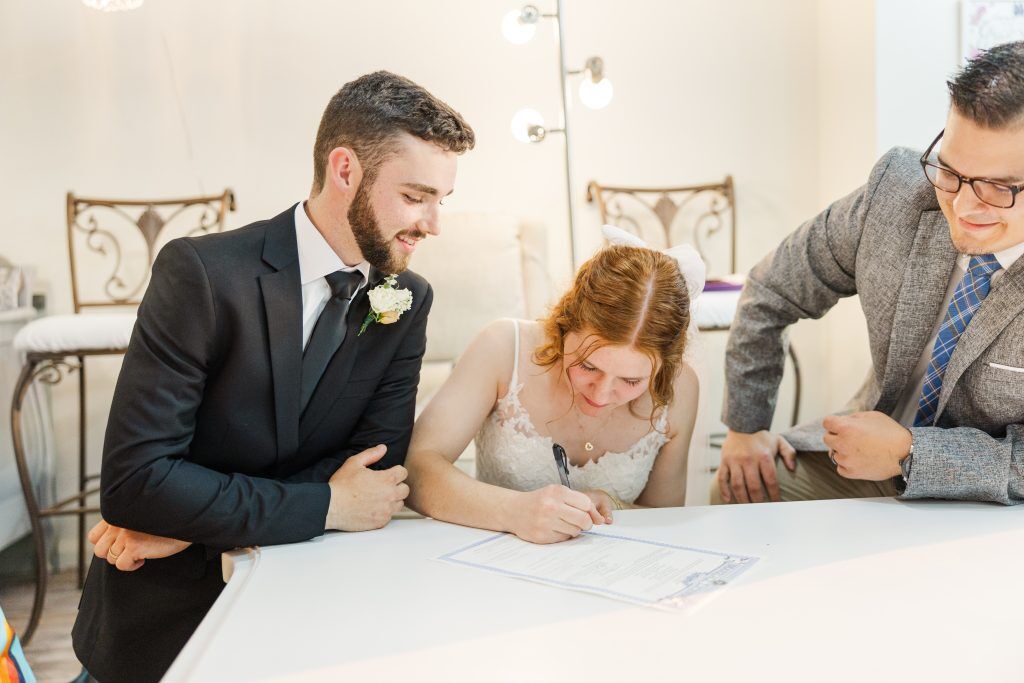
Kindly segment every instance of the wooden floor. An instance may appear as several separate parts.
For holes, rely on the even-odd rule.
[[[71,629],[76,615],[80,593],[76,583],[76,572],[72,570],[51,576],[46,597],[45,608],[39,625],[29,646],[25,648],[25,655],[39,683],[69,683],[81,672],[81,666],[71,649]],[[22,632],[27,624],[34,593],[34,583],[0,581],[0,603],[9,621],[17,632]]]

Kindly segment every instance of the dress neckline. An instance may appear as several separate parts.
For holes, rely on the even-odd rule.
[[[519,398],[519,393],[525,384],[520,382],[510,385],[505,395],[499,399],[499,403],[509,403],[518,417],[520,418],[519,423],[523,430],[516,430],[525,437],[537,439],[546,442],[549,448],[555,443],[551,436],[541,435],[537,430],[528,411]],[[607,450],[599,456],[579,465],[569,462],[570,467],[577,470],[582,470],[597,464],[609,456],[621,456],[634,457],[634,452],[649,439],[660,436],[668,439],[664,431],[666,414],[664,410],[657,420],[653,428],[634,442],[626,449],[622,451]]]

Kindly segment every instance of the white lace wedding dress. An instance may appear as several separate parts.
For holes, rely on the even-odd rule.
[[[553,440],[537,432],[518,396],[523,387],[518,378],[520,348],[519,321],[515,320],[515,357],[509,389],[485,420],[475,440],[477,476],[479,480],[506,488],[522,491],[531,491],[550,484],[559,484],[559,478],[552,452]],[[623,452],[608,452],[582,466],[570,465],[570,483],[575,490],[602,489],[629,503],[634,502],[644,489],[657,454],[668,439],[666,432],[667,413],[663,410],[651,430]]]

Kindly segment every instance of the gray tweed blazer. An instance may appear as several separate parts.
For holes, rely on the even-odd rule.
[[[847,407],[851,411],[876,410],[892,415],[937,321],[957,255],[933,190],[922,175],[918,153],[898,147],[888,152],[875,166],[866,185],[836,202],[799,228],[751,271],[741,298],[727,348],[726,364],[727,394],[722,419],[731,429],[748,433],[769,428],[784,364],[785,328],[801,318],[820,318],[842,297],[859,295],[869,334],[873,371]],[[977,500],[1013,504],[1024,501],[1024,258],[1018,260],[995,284],[961,338],[947,367],[934,428],[913,428],[914,452],[911,477],[903,497]],[[785,435],[798,450],[824,450],[820,421],[798,427]]]

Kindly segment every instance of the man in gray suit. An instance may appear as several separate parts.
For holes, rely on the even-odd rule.
[[[951,103],[946,126],[923,156],[905,149],[892,149],[875,166],[867,183],[802,226],[750,272],[727,349],[726,370],[728,390],[723,419],[729,428],[712,502],[746,502],[880,496],[977,500],[1013,504],[1024,502],[1024,263],[1024,154],[1024,41],[995,47],[971,62],[948,83]],[[781,435],[768,432],[784,361],[784,328],[802,318],[820,318],[842,297],[858,295],[867,321],[873,367],[867,381],[848,406],[851,412]]]

